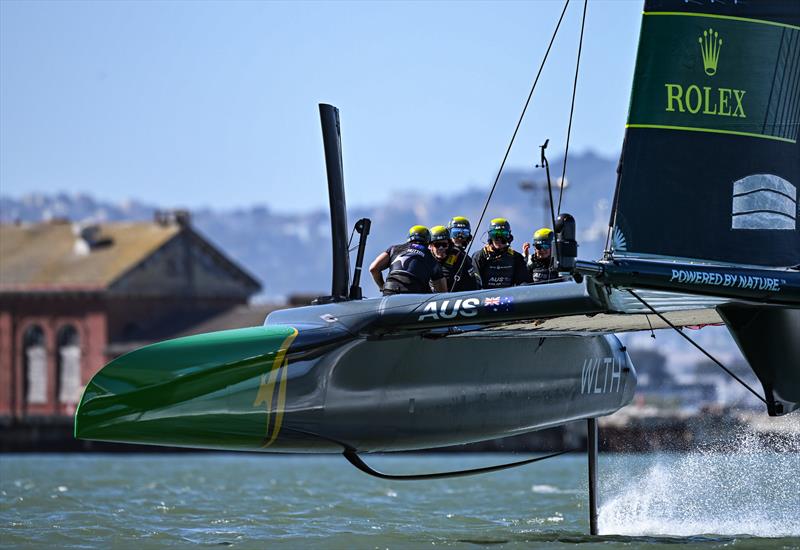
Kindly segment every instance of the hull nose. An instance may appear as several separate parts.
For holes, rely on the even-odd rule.
[[[284,396],[285,364],[288,348],[299,332],[290,326],[263,326],[211,333],[171,340],[144,347],[116,359],[101,369],[87,385],[75,415],[75,438],[94,440],[206,448],[253,450],[262,448],[275,431],[278,413],[270,414],[273,404]]]

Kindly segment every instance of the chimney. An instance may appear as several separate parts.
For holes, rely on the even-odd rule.
[[[154,222],[161,226],[178,225],[181,227],[188,227],[191,223],[191,215],[188,209],[172,209],[170,210],[156,210],[154,213]]]
[[[95,249],[108,246],[114,243],[111,237],[102,235],[100,225],[92,223],[75,223],[72,227],[73,233],[76,237],[73,249],[76,255],[88,255]]]

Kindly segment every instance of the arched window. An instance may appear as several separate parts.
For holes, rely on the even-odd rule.
[[[47,357],[44,333],[40,326],[33,325],[26,329],[23,338],[25,381],[26,404],[42,404],[47,403]]]
[[[58,351],[57,360],[58,401],[63,404],[73,404],[78,402],[81,385],[81,354],[79,336],[77,331],[71,324],[61,328],[58,333],[57,340]]]

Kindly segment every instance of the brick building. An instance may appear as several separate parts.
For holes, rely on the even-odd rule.
[[[0,417],[5,425],[40,423],[45,419],[59,419],[63,425],[73,413],[83,387],[97,370],[114,357],[141,345],[192,331],[193,327],[241,310],[261,284],[192,228],[187,213],[157,213],[154,222],[111,223],[99,225],[78,225],[63,221],[35,224],[0,225]]]

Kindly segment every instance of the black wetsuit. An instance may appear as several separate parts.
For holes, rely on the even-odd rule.
[[[462,249],[451,245],[448,249],[446,257],[442,260],[438,260],[442,268],[443,273],[447,280],[447,289],[452,292],[474,290],[480,289],[480,279],[475,271],[472,260]]]
[[[530,282],[530,276],[523,256],[509,247],[499,252],[494,250],[489,244],[482,249],[475,253],[472,258],[477,271],[480,275],[484,288],[499,288],[513,286]]]
[[[389,247],[386,251],[390,258],[390,267],[383,290],[384,295],[404,293],[431,293],[430,281],[440,280],[443,276],[441,267],[427,247],[421,244],[411,243],[405,243]]]
[[[535,284],[555,282],[559,280],[560,276],[557,270],[551,268],[551,258],[541,259],[537,258],[532,254],[527,261],[527,268],[529,272],[532,283]]]

